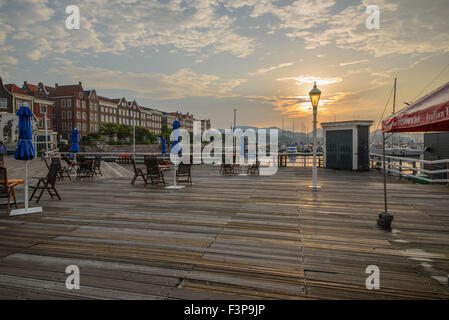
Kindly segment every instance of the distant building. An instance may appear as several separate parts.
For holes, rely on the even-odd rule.
[[[56,133],[54,130],[53,102],[40,93],[38,86],[30,85],[21,88],[14,84],[8,84],[4,85],[0,77],[0,112],[2,115],[0,123],[0,140],[5,142],[16,141],[18,136],[16,120],[17,121],[16,113],[21,106],[28,106],[34,114],[35,126],[35,133],[38,151],[45,150],[46,133],[47,134],[49,146],[49,150],[56,148]]]
[[[185,129],[189,132],[193,132],[193,125],[194,119],[193,114],[189,113],[174,112],[170,114],[180,121],[182,130],[183,129]]]
[[[55,122],[59,138],[69,140],[71,134],[73,129],[75,128],[79,131],[80,138],[87,135],[89,131],[88,108],[87,106],[88,102],[88,94],[84,90],[80,81],[78,84],[72,85],[61,85],[55,84],[55,90],[50,93],[50,99],[55,102],[56,121]]]
[[[166,125],[168,128],[172,128],[172,125],[173,123],[176,119],[176,115],[174,115],[170,113],[166,112],[162,112],[162,125]]]

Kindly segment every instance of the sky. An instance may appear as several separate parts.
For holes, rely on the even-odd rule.
[[[449,81],[449,47],[449,2],[445,0],[303,0],[299,1],[285,0],[191,0],[187,1],[151,0],[0,0],[0,75],[6,83],[15,83],[21,86],[25,80],[34,84],[42,82],[48,85],[82,82],[85,89],[96,89],[98,94],[112,98],[123,97],[136,100],[141,105],[165,111],[191,112],[198,119],[211,118],[212,128],[229,128],[233,122],[233,110],[237,108],[237,125],[265,127],[275,126],[291,130],[294,122],[296,131],[312,130],[312,114],[308,93],[316,80],[322,95],[318,111],[318,121],[373,120],[376,128],[393,87],[394,77],[398,77],[397,110],[426,93]],[[66,8],[71,4],[80,8],[80,30],[66,29]],[[365,11],[368,5],[378,5],[380,21],[379,29],[368,29],[365,23],[370,14]],[[391,99],[384,115],[392,114]]]

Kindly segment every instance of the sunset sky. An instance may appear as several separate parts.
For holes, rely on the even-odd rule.
[[[188,1],[88,0],[54,1],[50,0],[0,0],[0,75],[6,83],[22,85],[24,80],[34,84],[41,82],[50,85],[82,82],[85,89],[95,88],[99,94],[113,98],[120,97],[134,98],[142,105],[168,111],[192,112],[198,118],[210,118],[214,128],[228,128],[233,120],[233,109],[238,108],[238,125],[282,126],[282,118],[290,131],[294,118],[296,131],[312,127],[308,93],[316,79],[323,93],[318,121],[364,119],[378,122],[393,85],[394,77],[398,77],[398,110],[404,106],[403,101],[412,101],[443,69],[449,62],[449,4],[447,0],[372,0],[368,1],[348,0],[271,1],[267,0],[192,0]],[[65,28],[66,5],[78,5],[81,12],[81,29],[69,31]],[[367,4],[380,7],[380,30],[368,30],[365,25]],[[423,92],[427,92],[449,81],[449,68]],[[391,114],[391,103],[387,113]]]

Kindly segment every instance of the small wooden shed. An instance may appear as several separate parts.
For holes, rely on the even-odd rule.
[[[365,171],[369,170],[369,144],[370,128],[373,123],[371,120],[348,121],[338,122],[320,123],[323,129],[323,140],[324,162],[324,166],[330,169],[356,171]]]

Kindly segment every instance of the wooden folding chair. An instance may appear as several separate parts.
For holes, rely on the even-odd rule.
[[[157,185],[161,183],[165,186],[165,182],[163,170],[162,171],[159,167],[158,162],[156,157],[147,157],[145,160],[146,165],[147,169],[146,180],[150,179],[151,183]]]
[[[176,174],[177,182],[180,183],[184,183],[184,182],[189,184],[192,185],[191,169],[192,165],[190,164],[186,164],[182,163],[178,165],[178,168]]]
[[[71,168],[62,166],[61,159],[58,157],[52,157],[50,162],[56,164],[58,169],[57,174],[59,178],[59,180],[63,180],[65,176],[69,178],[69,180],[71,180],[70,173],[70,169]]]
[[[101,156],[96,156],[94,162],[93,167],[94,175],[101,175],[102,177],[102,173],[100,169],[101,161]]]
[[[8,210],[9,212],[10,208],[11,199],[13,199],[15,207],[18,208],[16,198],[14,187],[18,185],[16,184],[8,184],[7,171],[7,169],[1,166],[0,171],[0,198],[7,198],[8,200]]]
[[[60,200],[62,199],[56,189],[56,183],[58,176],[58,163],[51,163],[49,171],[47,177],[38,177],[38,183],[34,186],[30,186],[30,189],[34,189],[29,200],[31,201],[38,190],[42,190],[37,198],[36,203],[39,202],[44,192],[47,191],[52,199],[56,196]]]
[[[146,174],[143,173],[142,169],[138,168],[137,167],[134,158],[130,160],[133,166],[134,171],[134,175],[135,174],[131,182],[132,185],[134,185],[135,181],[139,178],[137,177],[142,177],[146,186],[147,182]]]

